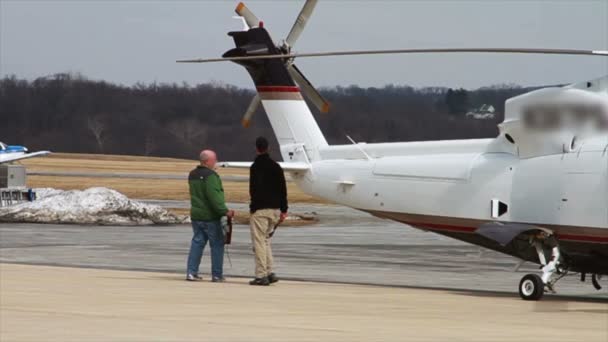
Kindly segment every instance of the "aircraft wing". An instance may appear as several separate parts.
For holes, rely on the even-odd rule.
[[[310,164],[305,163],[301,162],[280,162],[278,163],[285,172],[292,172],[305,171],[310,169]],[[217,164],[219,167],[228,168],[250,168],[253,162],[221,162]]]
[[[0,164],[12,162],[25,159],[47,155],[51,153],[50,151],[37,151],[39,152],[23,153],[10,153],[0,154]]]

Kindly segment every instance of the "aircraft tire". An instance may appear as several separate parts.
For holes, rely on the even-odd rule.
[[[521,298],[525,300],[536,301],[540,300],[543,296],[544,292],[544,284],[540,276],[533,274],[526,274],[521,280],[519,286],[519,293]]]

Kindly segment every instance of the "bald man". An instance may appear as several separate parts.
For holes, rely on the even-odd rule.
[[[223,216],[234,217],[234,210],[227,210],[221,178],[214,170],[217,162],[216,152],[209,150],[204,150],[199,154],[200,165],[190,172],[188,180],[191,200],[191,217],[193,233],[187,264],[187,273],[186,280],[191,281],[203,280],[199,274],[199,268],[205,245],[209,242],[211,249],[211,270],[213,282],[223,282],[224,235],[221,219]]]

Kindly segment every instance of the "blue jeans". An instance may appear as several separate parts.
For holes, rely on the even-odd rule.
[[[222,226],[220,221],[192,221],[193,236],[187,263],[187,273],[195,275],[199,274],[199,268],[204,249],[208,241],[211,248],[212,277],[217,278],[223,277],[224,238]]]

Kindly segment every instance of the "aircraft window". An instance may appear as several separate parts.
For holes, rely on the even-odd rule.
[[[593,112],[589,110],[589,108],[582,106],[578,107],[576,107],[572,109],[572,115],[574,120],[578,122],[581,122],[586,121],[593,117]]]
[[[576,107],[572,107],[569,112],[571,115],[569,122],[573,127],[579,131],[586,132],[584,131],[590,132],[598,130],[605,130],[608,126],[608,118],[601,108],[596,106],[580,106]]]
[[[608,130],[608,116],[603,115],[599,115],[597,118],[597,120],[598,128],[601,130]]]
[[[590,119],[598,130],[604,130],[608,129],[608,113],[606,113],[600,108],[591,107],[592,112],[592,116]]]
[[[566,128],[574,129],[578,131],[586,131],[603,130],[608,129],[608,116],[600,107],[591,105],[577,105],[560,105],[562,106],[540,105],[534,106],[524,109],[522,116],[523,121],[526,127],[537,130],[554,130]]]
[[[544,128],[552,129],[556,129],[560,127],[561,123],[560,111],[554,109],[550,109],[545,111],[541,117],[542,119],[542,124]]]
[[[523,114],[523,120],[527,128],[542,130],[558,129],[561,124],[561,119],[560,112],[554,108],[546,107],[530,108],[525,110]]]

